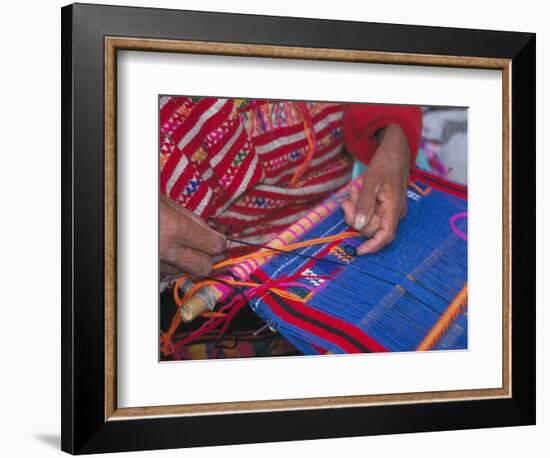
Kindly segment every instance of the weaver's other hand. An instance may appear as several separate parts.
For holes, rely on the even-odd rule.
[[[205,222],[191,212],[183,208],[162,194],[160,200],[160,264],[161,276],[172,274],[187,273],[197,277],[203,277],[209,274],[213,265],[213,258],[222,254],[227,250],[226,239],[219,233],[210,228]]]
[[[372,158],[364,175],[360,190],[351,186],[349,199],[342,203],[346,223],[371,239],[359,246],[357,251],[359,255],[376,252],[390,243],[394,240],[399,219],[406,215],[406,190],[408,179],[410,155],[407,140],[401,127],[395,124],[388,124],[379,134],[379,147]]]

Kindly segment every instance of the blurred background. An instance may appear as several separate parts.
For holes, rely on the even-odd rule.
[[[467,121],[468,109],[464,107],[421,107],[423,114],[423,124],[422,137],[415,166],[436,176],[467,186],[467,163],[468,125]],[[365,170],[364,165],[356,161],[354,168],[353,177],[357,176]]]
[[[467,141],[468,137],[467,130],[467,108],[443,107],[423,107],[423,124],[422,139],[417,158],[417,167],[433,174],[467,186]]]

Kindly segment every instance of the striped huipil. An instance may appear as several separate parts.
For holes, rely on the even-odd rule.
[[[397,123],[402,127],[409,141],[412,162],[418,146],[421,130],[421,113],[419,108],[361,104],[347,105],[335,103],[273,101],[193,97],[160,97],[160,191],[178,203],[207,221],[212,228],[235,239],[260,244],[273,238],[287,226],[302,216],[317,202],[324,199],[347,182],[351,175],[353,159],[351,153],[366,164],[377,148],[375,132],[389,123]],[[233,255],[240,251],[236,245],[231,244]]]

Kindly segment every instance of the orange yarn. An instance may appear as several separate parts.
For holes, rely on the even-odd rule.
[[[415,351],[424,351],[431,350],[441,337],[448,329],[459,313],[463,311],[466,304],[468,296],[467,293],[467,284],[465,284],[461,291],[457,295],[436,323],[418,346]]]
[[[227,316],[227,314],[222,312],[209,311],[201,313],[203,314],[200,315],[205,318],[222,318]]]
[[[177,279],[173,288],[173,297],[178,309],[172,320],[170,327],[165,333],[160,332],[161,352],[166,356],[172,353],[173,347],[172,338],[182,321],[180,310],[187,300],[195,294],[200,289],[206,286],[222,283],[212,279],[204,280],[195,283],[181,298],[180,293],[181,286],[189,277],[184,274]],[[282,247],[277,251],[290,251],[312,245],[337,241],[353,237],[357,237],[361,233],[354,231],[349,231],[343,233],[325,237],[317,238],[291,244]],[[270,248],[262,248],[259,250],[249,254],[219,262],[213,266],[214,270],[240,263],[247,260],[265,257]],[[280,297],[300,302],[305,303],[311,298],[312,294],[308,294],[304,299],[295,294],[273,286],[267,289]],[[236,286],[258,287],[262,285],[252,282],[236,281],[228,279],[224,282]],[[226,316],[225,314],[213,311],[207,311],[202,314],[203,317],[210,318],[222,318]]]
[[[187,300],[201,288],[205,285],[219,283],[212,280],[205,280],[195,284],[195,285],[186,292],[183,298],[180,297],[179,292],[182,283],[187,279],[187,275],[183,275],[177,279],[174,285],[173,291],[174,299],[178,307],[178,309],[172,320],[170,327],[166,333],[161,332],[160,335],[161,351],[164,356],[171,354],[173,345],[172,338],[182,321],[182,317],[180,313],[180,309]],[[213,312],[204,312],[208,314]]]
[[[330,236],[312,239],[305,241],[287,245],[277,249],[277,251],[290,251],[316,244],[327,243],[342,240],[348,238],[360,236],[361,234],[355,231],[350,231]],[[265,257],[268,252],[272,251],[268,248],[262,248],[255,252],[235,258],[228,259],[214,265],[214,269],[217,269],[231,265],[237,264],[249,260]]]
[[[296,171],[290,181],[289,185],[294,186],[306,171],[314,155],[316,148],[315,131],[315,127],[312,122],[306,106],[304,102],[296,102],[297,110],[302,120],[304,130],[308,143],[308,148],[305,159]],[[312,125],[308,127],[308,121]]]
[[[428,195],[431,191],[432,188],[430,187],[429,186],[424,189],[422,189],[413,181],[409,181],[409,185],[423,196],[424,196]]]

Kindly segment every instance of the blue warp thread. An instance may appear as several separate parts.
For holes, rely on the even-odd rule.
[[[367,239],[361,237],[344,240],[304,272],[304,266],[312,260],[289,253],[275,256],[261,268],[271,279],[303,272],[296,282],[318,288],[308,302],[308,306],[354,325],[391,351],[413,351],[437,321],[467,281],[467,243],[452,231],[449,221],[453,215],[467,211],[467,200],[433,189],[428,195],[420,196],[411,189],[408,194],[408,214],[401,222],[394,242],[376,254],[357,256],[356,248]],[[316,346],[338,353],[344,352],[340,347],[276,317],[260,296],[250,300],[252,309],[280,332],[305,354],[317,354]],[[467,314],[461,313],[433,349],[467,349]],[[343,212],[339,209],[299,239],[304,240],[337,234],[349,230],[343,219]],[[303,255],[318,257],[327,245],[312,245],[295,252]],[[303,298],[311,289],[294,286],[288,289]],[[456,221],[459,229],[467,234],[467,217]],[[324,263],[322,259],[333,261]]]

